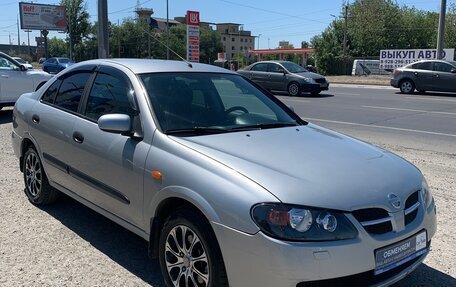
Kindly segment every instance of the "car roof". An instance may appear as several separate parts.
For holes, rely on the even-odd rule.
[[[152,73],[163,72],[198,72],[236,74],[235,72],[215,66],[206,64],[194,63],[187,63],[183,61],[165,60],[146,59],[124,58],[120,58],[118,59],[100,59],[92,60],[81,62],[72,66],[76,68],[81,65],[86,64],[91,64],[98,65],[102,64],[107,65],[111,65],[116,64],[121,65],[129,69],[136,74]]]

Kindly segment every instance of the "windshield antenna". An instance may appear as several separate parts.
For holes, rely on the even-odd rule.
[[[152,34],[150,32],[143,29],[142,30],[146,33],[163,46],[170,51],[179,58],[183,61],[189,66],[187,67],[193,68],[192,63],[188,61],[181,56],[167,45],[158,39]]]

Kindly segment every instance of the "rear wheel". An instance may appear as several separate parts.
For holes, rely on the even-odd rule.
[[[159,258],[161,270],[167,286],[182,287],[227,287],[228,285],[226,273],[220,249],[215,236],[209,224],[199,215],[190,209],[181,209],[171,214],[165,223],[160,235],[159,248]]]
[[[57,190],[50,186],[42,165],[41,161],[36,150],[32,147],[29,147],[25,154],[23,158],[23,164],[24,172],[23,172],[25,187],[25,192],[30,202],[36,205],[43,205],[53,203],[58,198],[59,194]]]
[[[301,86],[296,82],[291,82],[288,86],[287,90],[289,95],[292,96],[299,96],[301,93]]]
[[[400,86],[400,90],[402,93],[409,94],[413,93],[415,89],[415,85],[414,85],[413,81],[409,80],[410,79],[406,79],[402,81],[401,82],[399,86]]]

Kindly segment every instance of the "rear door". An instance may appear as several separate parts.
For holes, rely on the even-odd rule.
[[[267,89],[268,89],[267,85],[268,77],[268,73],[267,71],[268,67],[268,63],[258,63],[251,68],[250,79],[254,82],[258,84]]]
[[[452,70],[455,70],[456,68],[449,64],[442,62],[435,62],[434,65],[434,76],[439,84],[439,87],[438,87],[440,91],[452,92],[456,92],[456,73],[452,73]]]
[[[420,62],[413,65],[412,68],[413,70],[410,72],[414,82],[417,90],[422,91],[430,90],[434,90],[435,88],[436,83],[433,68],[433,62],[431,61],[427,61],[423,62]]]
[[[38,144],[39,151],[48,177],[50,181],[71,190],[78,184],[68,175],[68,165],[72,156],[70,140],[75,121],[78,117],[77,113],[84,90],[92,72],[82,68],[79,70],[68,74],[61,78],[55,80],[41,98],[39,103],[34,106],[34,110],[29,120],[32,134]]]
[[[97,72],[90,90],[86,96],[80,111],[81,117],[77,118],[70,138],[71,151],[72,155],[69,164],[71,173],[79,183],[75,188],[76,192],[93,203],[123,218],[138,227],[142,225],[144,164],[150,145],[143,142],[140,136],[142,132],[140,116],[130,80],[124,73],[111,67],[101,67]],[[139,137],[106,132],[99,129],[97,121],[101,115],[114,113],[126,114],[131,117],[134,127]]]
[[[268,66],[268,79],[267,83],[268,89],[282,91],[286,89],[286,82],[287,80],[284,68],[280,65],[276,63],[269,63]]]

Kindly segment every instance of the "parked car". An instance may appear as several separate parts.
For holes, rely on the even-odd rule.
[[[248,66],[238,71],[238,73],[248,78],[257,84],[270,91],[287,91],[290,96],[299,96],[303,92],[309,92],[313,95],[317,95],[324,90],[328,90],[329,85],[324,76],[309,71],[295,63],[287,61],[261,61]]]
[[[13,58],[4,53],[0,52],[0,110],[6,106],[13,106],[14,104],[21,94],[34,91],[40,88],[45,82],[51,78],[50,75],[41,71],[28,69],[24,64],[21,64]]]
[[[410,163],[392,153],[303,120],[280,101],[233,71],[198,63],[136,59],[104,59],[75,64],[48,82],[39,91],[22,95],[14,107],[12,142],[25,181],[25,193],[31,203],[39,205],[54,203],[61,191],[149,241],[150,255],[158,257],[166,286],[242,287],[247,286],[303,286],[324,284],[342,286],[370,285],[385,286],[401,279],[419,266],[429,252],[431,240],[436,231],[436,206],[423,175]]]
[[[33,69],[33,66],[27,61],[26,61],[19,57],[11,57],[14,59],[20,64],[25,66],[28,69]]]
[[[67,58],[60,58],[54,57],[48,59],[44,61],[42,65],[43,71],[50,73],[57,73],[74,64],[75,63],[71,60]]]
[[[426,60],[413,63],[401,68],[394,70],[393,77],[390,82],[393,87],[400,89],[401,93],[412,94],[416,90],[421,93],[428,91],[449,92],[456,92],[456,61],[430,60]]]

